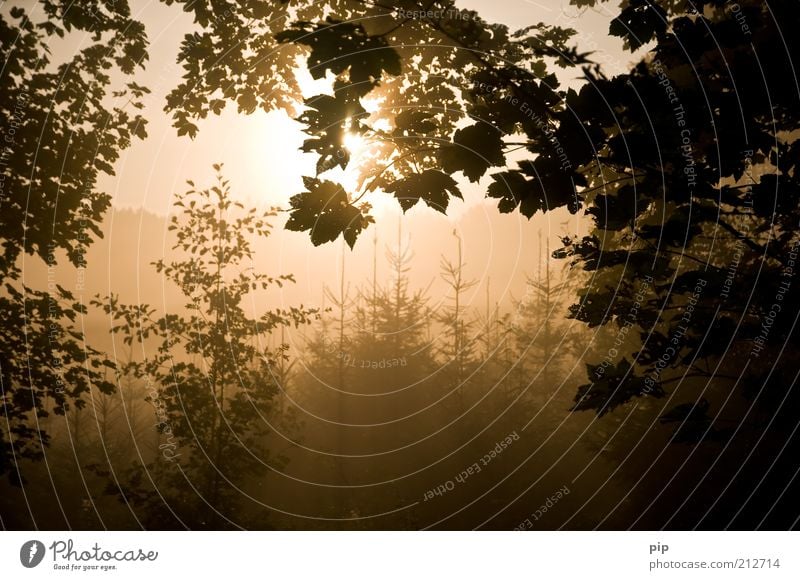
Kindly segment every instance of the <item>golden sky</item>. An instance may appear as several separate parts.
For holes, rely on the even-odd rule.
[[[141,209],[164,216],[170,209],[174,192],[183,191],[189,178],[201,186],[213,177],[212,163],[223,163],[234,192],[247,204],[265,207],[287,204],[289,196],[302,190],[301,175],[313,175],[315,157],[297,152],[304,138],[299,126],[282,112],[241,115],[228,106],[221,115],[200,121],[198,138],[178,137],[163,109],[166,94],[176,85],[182,70],[174,61],[183,35],[192,28],[190,16],[177,7],[150,0],[132,0],[132,12],[145,23],[150,43],[150,60],[136,81],[151,88],[143,114],[149,119],[147,140],[134,142],[131,148],[123,152],[115,168],[117,175],[103,177],[99,185],[112,196],[115,208]],[[415,250],[414,279],[421,287],[431,282],[436,296],[440,253],[455,251],[454,229],[463,240],[469,277],[479,280],[472,297],[476,304],[484,304],[487,284],[498,301],[521,295],[525,274],[534,271],[537,258],[539,230],[557,248],[559,236],[581,231],[579,218],[558,211],[529,221],[518,214],[499,215],[493,201],[482,200],[486,184],[474,185],[461,183],[466,201],[453,200],[448,217],[418,206],[403,217],[404,239]],[[605,34],[611,17],[600,10],[577,10],[565,0],[464,0],[457,5],[478,11],[486,20],[517,26],[543,21],[577,29],[578,41],[614,72],[633,58],[621,52],[621,44]],[[276,228],[268,255],[259,255],[259,260],[284,271],[294,272],[301,284],[288,290],[287,303],[300,296],[307,300],[319,298],[321,281],[335,284],[341,254],[339,242],[315,249],[305,233],[292,233]],[[349,275],[360,280],[372,274],[373,235],[379,236],[380,278],[387,275],[382,258],[387,244],[395,245],[399,209],[389,197],[373,211],[379,223],[361,237],[354,252],[347,254]],[[167,232],[139,231],[137,239],[115,235],[113,214],[107,218],[111,247],[153,245],[168,248]],[[74,50],[83,40],[72,38],[54,47],[54,52]],[[312,90],[310,77],[303,84]],[[577,83],[567,76],[563,82]]]
[[[168,117],[162,111],[165,96],[177,82],[181,72],[175,58],[181,38],[191,27],[190,16],[174,6],[166,6],[160,2],[133,0],[132,9],[145,23],[150,41],[150,62],[138,81],[152,89],[145,112],[150,121],[148,127],[149,138],[144,142],[137,142],[123,154],[117,167],[117,176],[103,180],[102,186],[112,194],[117,207],[143,208],[156,213],[167,213],[171,204],[170,193],[182,188],[185,180],[191,178],[199,182],[202,176],[211,176],[211,163],[223,162],[229,175],[235,178],[234,186],[251,204],[284,205],[290,194],[300,191],[300,175],[313,173],[314,157],[307,154],[303,160],[297,149],[304,139],[298,125],[281,112],[240,115],[231,107],[226,108],[221,116],[207,119],[200,123],[201,130],[195,140],[177,136]],[[502,0],[498,1],[464,0],[457,5],[477,11],[487,19],[512,26],[542,21],[576,28],[581,41],[611,68],[626,61],[620,50],[620,44],[606,35],[609,17],[598,10],[579,10],[568,5],[568,0]],[[468,199],[471,204],[480,203],[480,194]],[[457,201],[454,206],[455,215],[462,209]]]

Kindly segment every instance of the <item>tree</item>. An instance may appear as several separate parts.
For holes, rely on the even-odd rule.
[[[652,51],[628,74],[611,80],[591,74],[587,86],[566,96],[567,106],[584,124],[598,129],[591,146],[600,153],[592,163],[584,163],[586,210],[596,229],[583,239],[567,238],[558,255],[595,274],[572,315],[592,326],[611,322],[621,329],[637,328],[641,346],[632,356],[617,358],[612,366],[589,368],[591,383],[581,388],[575,407],[596,409],[601,414],[638,396],[665,396],[665,385],[696,380],[714,390],[724,383],[723,393],[742,376],[745,389],[781,357],[778,351],[761,355],[762,343],[781,345],[793,341],[790,316],[771,326],[768,339],[759,339],[774,303],[792,299],[798,286],[785,281],[792,277],[798,210],[795,179],[796,139],[785,134],[797,124],[796,92],[782,80],[791,70],[791,62],[773,59],[761,78],[764,84],[745,83],[760,66],[752,47],[775,54],[792,54],[792,44],[784,45],[774,24],[792,18],[797,5],[784,2],[743,2],[734,10],[723,2],[697,2],[703,13],[685,12],[680,4],[632,2],[612,24],[611,32],[623,36],[632,49],[654,40]],[[720,435],[707,415],[690,425],[681,422],[677,439],[695,439]],[[761,402],[775,401],[789,380],[780,364],[766,386]],[[720,71],[720,54],[730,66]],[[613,104],[613,109],[599,104],[601,98]],[[743,29],[738,13],[747,19]]]
[[[288,229],[308,232],[314,245],[342,238],[351,246],[372,222],[369,200],[380,190],[393,195],[405,211],[421,202],[442,212],[468,181],[481,186],[502,212],[581,212],[593,227],[586,237],[566,236],[554,255],[591,274],[570,314],[590,327],[616,327],[614,346],[587,368],[588,382],[578,388],[574,408],[603,416],[643,398],[666,399],[658,421],[671,428],[673,442],[717,444],[732,437],[734,457],[757,461],[778,454],[776,496],[791,483],[793,441],[784,445],[796,425],[796,317],[786,316],[800,291],[795,279],[800,215],[798,200],[798,86],[791,56],[799,52],[795,36],[784,32],[784,23],[796,22],[800,6],[792,0],[696,0],[622,0],[608,30],[639,55],[630,71],[610,79],[572,45],[573,31],[536,23],[516,31],[490,24],[448,0],[386,4],[353,0],[216,3],[168,0],[194,15],[195,30],[185,37],[178,59],[187,74],[166,101],[179,134],[195,135],[197,120],[220,112],[230,100],[244,113],[283,106],[302,122],[309,137],[302,150],[319,155],[315,174],[304,178],[304,190],[290,198]],[[35,407],[18,389],[27,369],[3,357],[4,409],[17,425],[16,441],[32,441],[34,434],[25,422]],[[117,12],[93,3],[103,18],[68,11],[48,1],[43,35],[58,34],[57,16],[66,16],[65,26],[86,26],[85,18],[108,33],[127,21],[127,9]],[[354,164],[344,143],[350,134],[374,143],[374,154],[359,167],[362,179],[357,191],[346,191],[327,172]],[[11,213],[4,279],[19,277],[12,264],[22,251],[47,256],[36,230],[29,235]],[[12,329],[29,321],[21,305],[25,293],[11,288],[3,353],[27,352]],[[331,78],[331,92],[302,99],[296,81],[298,62],[316,79]],[[40,33],[22,21],[24,64],[34,65],[42,47]],[[582,69],[585,82],[578,88],[562,88],[553,69]],[[117,63],[125,73],[131,54],[145,52],[140,28],[134,34]],[[131,136],[130,119],[119,113],[110,155]],[[67,332],[58,343],[70,364],[83,356]],[[44,358],[35,360],[40,384],[53,384],[57,377]],[[75,236],[64,234],[56,245],[73,257]],[[50,317],[67,326],[76,309],[68,306]],[[96,93],[75,77],[73,96]],[[10,67],[8,86],[19,88],[22,71]],[[53,201],[53,180],[33,184]],[[86,387],[78,376],[70,376],[72,398]],[[39,70],[32,80],[46,79],[52,97],[56,79]],[[572,0],[580,8],[609,3],[603,0]],[[746,437],[755,438],[772,453],[757,453]],[[95,52],[77,61],[78,69],[93,66]],[[47,295],[36,295],[35,313],[44,310]],[[44,337],[44,327],[28,324],[35,336]],[[135,102],[144,89],[128,85]],[[13,103],[5,96],[4,110],[10,118]],[[381,103],[377,112],[369,113],[368,101]],[[101,214],[103,200],[88,205]],[[94,72],[108,84],[102,66]],[[18,453],[36,454],[22,445]],[[77,131],[86,144],[92,137]]]
[[[107,2],[92,0],[80,3],[43,1],[27,10],[15,6],[0,15],[0,44],[5,59],[0,74],[0,123],[2,127],[0,191],[0,278],[4,287],[0,303],[0,413],[5,419],[0,435],[0,474],[8,473],[13,481],[21,481],[24,460],[42,458],[42,450],[50,441],[50,433],[35,424],[52,413],[63,416],[71,407],[81,409],[92,386],[108,394],[115,386],[104,378],[103,367],[110,365],[98,351],[86,345],[77,320],[87,312],[80,296],[50,280],[50,275],[64,259],[79,268],[85,266],[84,253],[93,236],[101,236],[98,224],[109,205],[110,196],[96,189],[99,174],[113,174],[112,164],[133,139],[146,137],[145,121],[138,113],[147,90],[130,79],[147,58],[147,41],[142,24],[132,19],[127,1]],[[58,38],[81,32],[89,37],[88,45],[63,62],[52,61],[49,44]],[[30,288],[23,284],[20,262],[29,254],[48,264],[48,288]],[[40,22],[31,19],[37,12],[45,16]]]
[[[462,426],[468,421],[465,415],[468,411],[470,385],[479,369],[476,334],[474,330],[475,321],[468,318],[465,293],[475,286],[476,281],[465,279],[464,269],[466,265],[463,260],[462,241],[455,229],[453,235],[457,241],[457,257],[455,263],[442,255],[440,265],[440,275],[448,289],[447,299],[449,303],[438,309],[436,318],[443,328],[439,353],[444,362],[440,373],[454,401]]]
[[[367,200],[376,188],[394,194],[404,210],[421,201],[444,212],[451,196],[460,197],[459,174],[475,183],[496,167],[486,191],[503,213],[518,210],[528,218],[538,211],[583,210],[597,230],[581,239],[567,238],[557,257],[574,259],[583,269],[598,273],[572,314],[592,326],[613,321],[622,326],[635,301],[643,271],[655,290],[637,310],[642,347],[634,359],[624,357],[579,391],[575,409],[593,409],[602,414],[641,395],[660,396],[665,393],[658,361],[677,331],[688,306],[692,306],[691,328],[677,337],[679,351],[667,361],[668,368],[692,368],[697,379],[737,375],[709,372],[723,357],[764,339],[759,328],[768,320],[770,340],[779,344],[790,336],[791,319],[770,317],[777,296],[792,296],[793,289],[778,293],[781,277],[792,266],[797,206],[794,192],[796,88],[783,79],[794,77],[789,57],[764,66],[752,49],[790,56],[795,45],[774,24],[791,21],[798,7],[792,2],[741,2],[734,8],[723,0],[686,2],[625,0],[609,29],[632,50],[653,47],[629,73],[609,80],[569,43],[574,31],[537,24],[512,32],[444,2],[429,2],[433,18],[415,2],[396,7],[350,2],[330,2],[326,21],[313,9],[300,7],[294,23],[269,30],[277,43],[305,50],[307,67],[315,78],[334,75],[333,94],[309,98],[300,117],[310,137],[303,149],[320,154],[317,175],[306,179],[307,191],[292,198],[289,228],[309,231],[315,244],[343,235],[350,246],[369,223]],[[350,193],[321,176],[334,166],[345,167],[351,162],[342,142],[348,132],[378,143],[379,158],[364,170],[362,190]],[[583,67],[586,82],[579,90],[562,88],[548,66]],[[725,289],[734,308],[694,307],[696,289],[715,296]],[[736,301],[726,283],[728,266],[741,249],[735,273],[757,272],[734,285],[743,292]],[[180,58],[188,68],[211,63],[212,54],[183,52]],[[198,24],[231,48],[221,37],[222,24],[197,16]],[[517,147],[531,156],[510,170],[506,154]],[[369,115],[362,104],[365,99],[381,99],[380,112]],[[768,400],[780,401],[783,387],[767,385]],[[749,167],[758,167],[762,175],[742,183]],[[246,93],[248,81],[243,75],[232,91]],[[749,371],[759,375],[765,370],[755,358]],[[411,61],[420,76],[407,83]],[[793,381],[783,371],[775,385]],[[755,75],[764,84],[742,83]],[[174,115],[187,113],[175,104]],[[580,0],[580,7],[600,3]],[[752,287],[763,289],[750,298]]]
[[[570,284],[565,271],[554,268],[549,253],[549,242],[543,242],[540,231],[538,263],[535,275],[527,275],[525,295],[514,302],[513,312],[504,318],[505,339],[509,344],[505,357],[508,373],[506,384],[511,395],[519,398],[519,410],[540,417],[544,409],[553,414],[558,413],[562,410],[553,407],[552,396],[571,380],[571,369],[579,353],[577,346],[589,336],[579,336],[580,329],[566,319],[569,303],[572,299]]]
[[[392,276],[381,285],[377,280],[377,269],[373,269],[373,280],[361,287],[353,300],[325,294],[335,306],[310,339],[304,353],[302,367],[306,370],[296,378],[303,390],[301,407],[309,414],[304,430],[310,440],[308,447],[328,451],[335,440],[335,465],[316,454],[305,461],[313,462],[315,479],[339,484],[310,490],[304,502],[316,502],[319,511],[329,517],[362,519],[345,522],[352,527],[414,527],[404,507],[416,501],[428,484],[429,472],[421,467],[436,465],[453,447],[452,427],[447,426],[454,419],[439,402],[447,399],[452,386],[444,384],[428,331],[427,321],[433,317],[423,290],[412,288],[409,276],[413,254],[398,225],[397,245],[387,249],[386,258]],[[338,383],[340,363],[343,367],[343,381]],[[381,519],[371,519],[375,514],[387,512]],[[325,476],[325,466],[334,473]]]
[[[645,55],[626,73],[610,79],[569,44],[572,31],[535,24],[515,32],[489,24],[447,2],[403,3],[398,8],[355,2],[328,2],[326,16],[302,5],[294,23],[267,31],[292,52],[302,48],[314,78],[334,75],[333,94],[310,98],[300,118],[310,136],[303,149],[320,154],[316,180],[332,166],[350,163],[342,138],[349,131],[376,142],[377,160],[365,172],[359,192],[344,192],[329,181],[307,183],[307,191],[292,198],[291,228],[310,231],[314,244],[343,235],[350,245],[368,224],[368,197],[377,188],[395,195],[405,210],[421,201],[442,211],[459,191],[458,174],[475,183],[488,174],[487,196],[497,199],[500,212],[581,211],[595,229],[581,238],[566,236],[555,255],[592,274],[571,314],[591,328],[613,324],[629,351],[614,347],[587,368],[588,382],[578,388],[574,408],[603,415],[643,397],[664,399],[661,423],[673,430],[672,442],[718,442],[738,433],[738,442],[727,452],[737,459],[792,455],[782,446],[796,424],[796,317],[783,315],[796,302],[800,285],[794,282],[798,239],[798,91],[791,57],[799,52],[796,37],[784,31],[784,23],[796,21],[800,5],[789,0],[727,2],[723,0],[622,0],[608,31]],[[583,66],[585,83],[577,89],[560,87],[550,68]],[[786,458],[773,466],[755,463],[755,470],[775,474],[777,495],[788,483],[794,464]],[[182,53],[187,68],[214,63],[212,55]],[[528,158],[509,169],[507,153],[518,147]],[[369,116],[362,102],[367,98],[382,98],[380,111]],[[217,35],[222,26],[198,18],[198,25]],[[747,438],[754,437],[771,452],[755,453]],[[601,0],[574,0],[578,8],[608,3]],[[729,404],[732,394],[743,395],[743,404]],[[431,19],[421,8],[439,9]],[[679,419],[670,411],[691,409]],[[245,77],[231,92],[248,87]]]
[[[797,356],[796,303],[799,289],[794,279],[798,242],[798,93],[792,56],[798,52],[797,40],[782,28],[798,16],[798,4],[784,1],[727,3],[718,1],[693,2],[628,2],[610,29],[634,49],[647,43],[648,53],[628,74],[611,79],[590,72],[588,85],[567,95],[566,103],[580,123],[597,131],[588,140],[598,155],[582,168],[587,180],[585,208],[595,228],[584,238],[567,238],[558,255],[593,274],[572,314],[592,327],[608,325],[636,339],[628,351],[612,345],[604,359],[588,366],[588,382],[579,388],[574,406],[601,414],[646,398],[665,399],[653,408],[659,423],[669,429],[671,443],[706,444],[696,456],[708,458],[694,480],[683,465],[675,465],[668,481],[691,493],[675,502],[671,516],[650,520],[650,526],[742,526],[795,527],[796,493]],[[703,479],[730,480],[722,495]],[[743,473],[762,473],[758,482],[743,481]],[[733,514],[724,505],[740,505]],[[667,487],[650,501],[659,501]],[[766,66],[761,55],[771,54]]]
[[[548,71],[548,62],[569,68],[588,61],[568,44],[573,31],[542,24],[529,26],[512,34],[507,27],[486,23],[474,11],[459,10],[451,0],[386,4],[352,0],[317,3],[305,0],[291,4],[254,2],[206,5],[180,1],[194,16],[197,32],[187,35],[178,58],[186,71],[185,80],[169,96],[167,104],[179,133],[196,134],[196,120],[221,111],[228,101],[235,101],[240,112],[281,107],[298,116],[309,136],[302,150],[319,154],[316,175],[305,177],[306,190],[292,197],[289,230],[309,231],[313,244],[325,243],[342,235],[350,246],[371,222],[369,197],[377,189],[393,194],[405,211],[421,201],[444,213],[451,197],[462,197],[453,174],[460,173],[475,183],[492,167],[505,167],[506,153],[522,147],[540,155],[523,169],[496,176],[490,195],[501,199],[501,211],[511,211],[518,206],[529,218],[535,211],[568,205],[576,212],[578,205],[573,185],[583,184],[583,178],[565,173],[548,175],[546,191],[539,185],[522,199],[513,200],[506,186],[510,184],[517,194],[527,187],[525,178],[560,167],[561,147],[553,149],[549,113],[563,109],[556,76]],[[361,190],[349,192],[321,174],[352,163],[344,141],[348,134],[358,135],[372,143],[375,157],[361,167]],[[315,80],[334,76],[332,92],[300,100],[295,68],[300,57]],[[366,99],[381,100],[380,110],[370,115],[363,105]],[[521,131],[528,139],[521,145],[505,138]]]
[[[172,216],[169,229],[175,232],[174,260],[154,263],[156,270],[178,287],[186,298],[185,313],[159,315],[147,304],[123,305],[113,296],[97,302],[115,322],[113,329],[128,344],[140,342],[145,358],[125,364],[121,371],[146,380],[153,388],[148,398],[157,415],[162,454],[152,464],[135,468],[128,486],[123,486],[121,499],[142,504],[151,525],[161,527],[211,528],[264,525],[262,513],[251,513],[253,500],[242,488],[246,483],[281,468],[283,459],[270,449],[272,424],[282,419],[274,411],[280,404],[279,392],[273,378],[280,370],[286,347],[268,349],[266,336],[287,326],[307,323],[315,312],[302,307],[267,310],[256,319],[245,311],[244,299],[253,292],[262,292],[295,280],[288,273],[273,277],[253,270],[252,238],[269,235],[271,212],[260,213],[232,200],[228,181],[221,176],[221,165],[216,165],[217,183],[208,189],[191,188],[174,202],[179,214]]]

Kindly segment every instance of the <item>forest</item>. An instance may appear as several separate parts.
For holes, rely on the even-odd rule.
[[[244,0],[84,0],[29,0],[0,6],[0,117],[0,528],[6,530],[452,530],[795,529],[800,521],[798,355],[800,208],[800,83],[793,64],[798,41],[786,26],[800,18],[796,0],[548,0],[497,5],[480,1]]]

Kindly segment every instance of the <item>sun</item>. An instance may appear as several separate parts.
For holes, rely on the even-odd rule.
[[[365,186],[363,182],[365,173],[374,169],[374,163],[380,155],[380,145],[370,138],[353,131],[349,131],[342,137],[342,145],[347,151],[350,157],[348,165],[345,169],[337,168],[331,171],[331,177],[340,184],[350,195],[357,197],[362,193]],[[367,193],[362,199],[371,205],[373,215],[379,215],[392,214],[398,211],[397,203],[391,196],[379,191]]]
[[[364,137],[349,130],[344,136],[342,144],[348,152],[354,165],[360,165],[359,161],[363,159],[368,154],[369,148],[369,143]]]

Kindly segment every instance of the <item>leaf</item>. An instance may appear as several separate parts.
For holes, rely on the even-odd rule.
[[[144,140],[147,138],[146,123],[144,120],[134,123],[133,132],[139,139]]]
[[[685,206],[673,211],[667,220],[660,224],[656,225],[645,225],[639,228],[638,233],[641,237],[653,240],[658,240],[659,245],[670,245],[679,248],[687,248],[691,240],[702,233],[702,228],[700,224],[692,221],[692,207]]]
[[[647,395],[657,398],[663,397],[665,393],[659,383],[655,382],[651,383],[644,378],[635,375],[633,366],[627,359],[623,358],[615,365],[604,366],[587,364],[587,376],[594,382],[579,386],[572,411],[594,410],[598,416],[602,416],[636,397]]]
[[[401,135],[409,136],[422,135],[432,132],[437,128],[437,124],[430,120],[436,115],[430,112],[413,110],[408,110],[398,114],[395,118],[395,124],[397,132]]]
[[[627,47],[632,53],[644,44],[650,41],[658,35],[667,31],[667,12],[657,4],[648,0],[631,0],[628,7],[623,10],[619,16],[612,21],[609,30],[609,34],[623,38]]]
[[[462,172],[473,182],[477,182],[491,166],[502,166],[506,163],[503,151],[503,142],[500,132],[493,127],[485,123],[479,123],[456,131],[452,145],[447,146],[440,150],[440,158],[444,171],[448,173]]]
[[[292,197],[290,201],[291,206],[290,217],[286,223],[286,229],[293,231],[310,231],[311,242],[316,246],[333,241],[341,235],[352,249],[359,234],[373,221],[371,216],[366,215],[358,208],[349,203],[348,195],[339,184],[327,180],[323,181],[305,176],[304,180],[307,190]]]
[[[291,29],[276,34],[276,40],[281,43],[292,42],[309,46],[311,50],[307,64],[309,71],[314,79],[323,79],[329,70],[338,76],[348,71],[350,83],[363,94],[370,92],[379,82],[384,72],[397,76],[401,74],[400,56],[386,41],[382,36],[369,36],[362,25],[344,22],[328,17],[325,23],[298,22],[293,24]]]
[[[571,213],[576,213],[580,206],[582,198],[576,189],[576,185],[584,185],[585,181],[582,175],[564,170],[557,159],[541,156],[535,160],[519,163],[520,169],[492,174],[493,182],[488,189],[489,197],[500,199],[498,209],[503,213],[511,213],[518,207],[523,215],[530,218],[538,211],[547,211],[566,206]]]
[[[179,136],[188,135],[193,140],[196,136],[198,131],[198,127],[193,123],[187,121],[182,123],[176,123],[174,126],[178,128],[177,135]]]
[[[412,207],[422,200],[429,206],[443,213],[447,210],[450,195],[463,199],[462,195],[454,179],[442,171],[431,169],[418,174],[413,174],[392,183],[384,188],[386,192],[393,193],[398,200],[404,212]]]
[[[209,103],[209,107],[213,113],[219,115],[222,111],[226,105],[226,101],[221,99],[212,99]]]
[[[254,92],[250,90],[247,90],[242,92],[237,100],[238,110],[240,113],[244,113],[248,114],[252,113],[255,109],[258,103]]]
[[[611,231],[618,231],[632,224],[638,214],[645,210],[648,204],[644,201],[636,199],[637,189],[629,184],[619,188],[615,194],[604,195],[604,194],[597,195],[592,204],[585,212],[589,215],[594,216],[596,224],[599,228]],[[610,184],[609,189],[613,188]]]
[[[343,143],[345,135],[349,132],[361,132],[360,118],[368,114],[355,96],[345,90],[337,92],[336,96],[324,95],[318,95],[306,100],[305,104],[308,109],[301,116],[299,120],[307,126],[305,132],[316,137],[306,140],[301,148],[305,152],[317,152],[320,156],[317,166],[317,175],[336,166],[346,168],[350,160],[350,154],[344,147]]]

